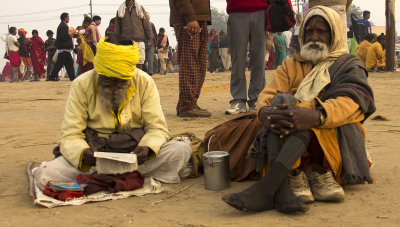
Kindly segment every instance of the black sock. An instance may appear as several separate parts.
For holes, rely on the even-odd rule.
[[[274,200],[275,205],[277,209],[281,212],[285,213],[300,212],[306,212],[309,208],[295,195],[291,189],[287,176],[283,181],[275,195]],[[281,149],[281,141],[279,136],[269,132],[267,140],[268,144],[267,151],[268,149],[268,158],[271,167],[273,165]]]
[[[281,141],[280,136],[275,134],[271,132],[268,132],[267,135],[267,150],[268,158],[270,166],[272,166],[273,163],[277,157],[281,149]]]
[[[277,157],[276,161],[277,161],[283,164],[289,171],[298,159],[299,159],[306,149],[311,138],[311,132],[309,131],[303,131],[301,132],[297,132],[289,136],[284,143]]]
[[[311,133],[307,131],[303,132],[298,132],[288,137],[278,154],[276,160],[271,160],[273,164],[270,167],[269,172],[257,182],[242,192],[225,195],[222,198],[222,200],[237,209],[244,211],[262,211],[272,209],[276,204],[282,212],[292,212],[291,207],[294,207],[294,211],[305,211],[303,206],[301,203],[297,203],[298,199],[296,198],[292,199],[294,195],[290,188],[288,181],[288,172],[305,150],[311,137]],[[278,191],[277,199],[274,197]],[[276,150],[274,146],[272,151]],[[295,203],[290,202],[295,200]],[[274,137],[271,138],[273,141]]]
[[[264,176],[257,182],[245,190],[239,193],[228,194],[223,196],[222,199],[224,201],[235,208],[244,211],[263,211],[272,209],[274,206],[274,198],[275,194],[279,188],[285,178],[287,178],[288,172],[284,165],[278,162],[274,162],[270,169],[268,173]]]

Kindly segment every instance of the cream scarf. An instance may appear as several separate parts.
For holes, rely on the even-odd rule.
[[[139,18],[141,19],[145,19],[145,11],[143,7],[135,0],[133,5],[131,6],[136,8],[136,12]],[[127,2],[123,2],[120,6],[118,10],[118,17],[123,18],[125,14],[127,8],[126,3]]]
[[[347,40],[344,36],[343,28],[343,24],[340,17],[338,13],[330,8],[322,6],[315,6],[308,11],[301,25],[299,36],[299,41],[301,48],[304,43],[304,30],[305,26],[310,19],[314,16],[320,16],[324,18],[330,26],[331,32],[331,44],[329,48],[329,54],[327,58],[317,63],[311,71],[311,72],[307,74],[300,84],[295,95],[296,98],[302,102],[311,102],[314,98],[318,96],[321,91],[331,82],[330,75],[328,70],[331,65],[337,60],[337,58],[346,53],[348,53]]]

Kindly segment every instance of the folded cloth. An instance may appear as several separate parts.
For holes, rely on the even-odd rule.
[[[82,197],[84,193],[83,191],[66,191],[54,192],[48,185],[44,185],[45,189],[43,190],[43,194],[62,201],[67,201],[71,199]]]
[[[66,191],[72,191],[76,192],[79,191],[83,191],[86,185],[82,185],[77,183],[76,181],[74,182],[67,182],[53,181],[49,181],[47,185],[49,187],[55,192]]]
[[[76,179],[79,184],[87,184],[84,191],[84,195],[89,195],[97,192],[106,190],[112,193],[123,191],[128,191],[136,189],[143,187],[144,179],[139,172],[136,171],[128,173],[115,175],[111,175],[99,174],[95,172],[91,174],[82,174],[78,175],[77,179]]]

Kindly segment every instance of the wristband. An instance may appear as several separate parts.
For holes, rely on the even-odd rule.
[[[320,112],[319,110],[320,116],[320,126],[324,125],[326,120],[326,117],[322,110]]]

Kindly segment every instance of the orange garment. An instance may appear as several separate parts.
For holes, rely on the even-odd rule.
[[[365,67],[366,65],[366,60],[368,51],[372,44],[369,41],[365,40],[364,41],[360,43],[361,44],[357,47],[356,54],[356,55],[360,60],[363,64]]]
[[[317,128],[312,129],[323,151],[326,160],[335,175],[338,182],[342,182],[340,176],[341,174],[342,162],[338,142],[336,137],[335,128],[345,124],[356,123],[363,133],[365,138],[364,130],[362,126],[359,122],[364,119],[364,115],[359,108],[358,104],[348,97],[338,97],[334,99],[329,99],[323,102],[318,98],[316,98],[311,102],[307,102],[299,103],[298,106],[308,109],[315,109],[317,103],[324,107],[326,114],[326,119],[325,124]],[[274,72],[272,82],[268,84],[260,94],[257,103],[258,113],[262,107],[270,105],[270,102],[273,97],[278,94],[277,89],[284,93],[296,93],[298,87],[300,83],[311,70],[311,64],[309,63],[296,61],[294,58],[284,60],[282,65]],[[294,166],[296,169],[300,164],[300,160]],[[319,97],[322,97],[324,90],[320,93]]]
[[[385,55],[382,46],[379,42],[374,42],[376,43],[372,44],[368,51],[366,59],[366,67],[369,71],[372,68],[382,66],[383,61],[385,57]]]

